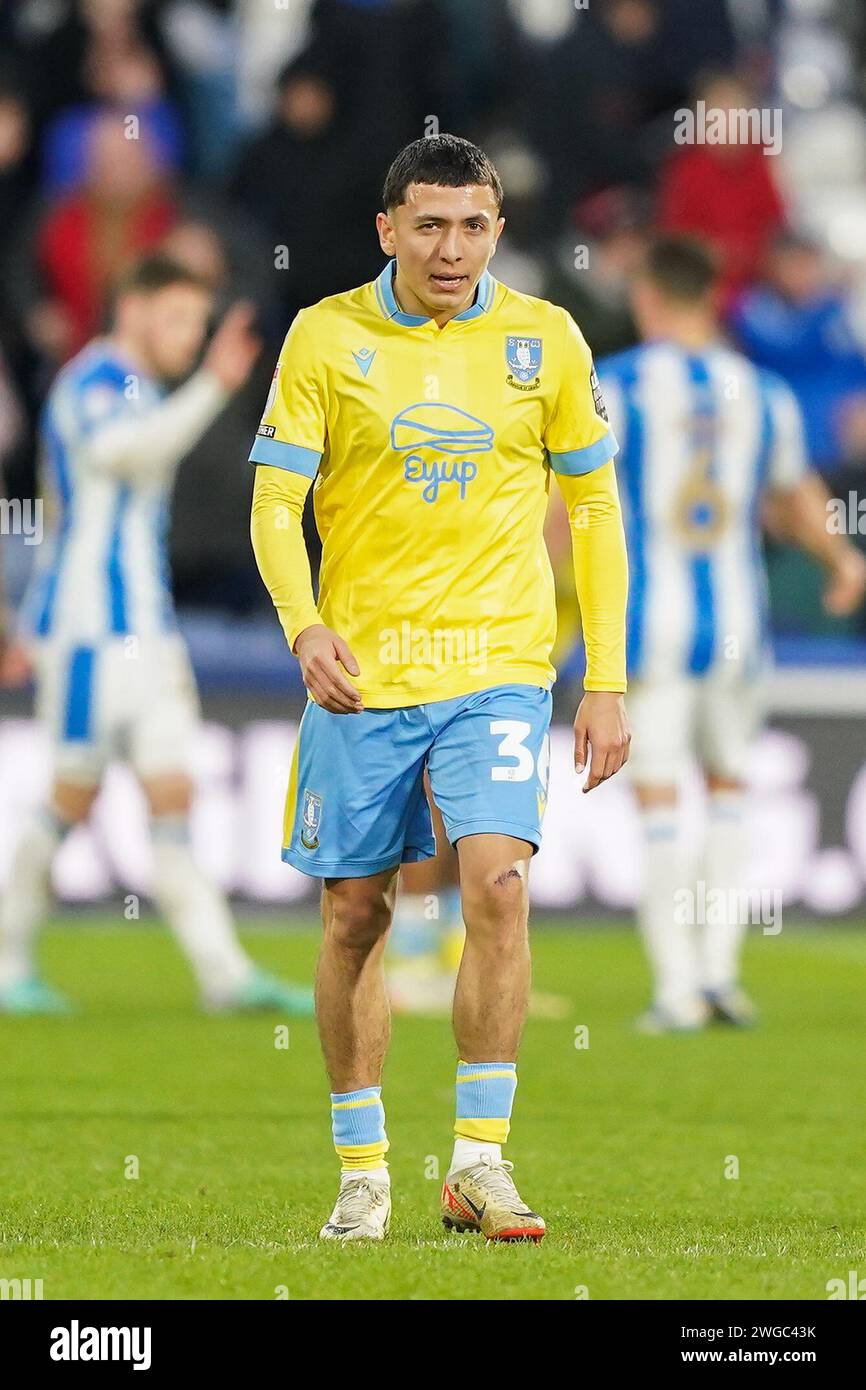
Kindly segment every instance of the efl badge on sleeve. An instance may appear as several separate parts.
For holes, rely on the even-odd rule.
[[[322,797],[305,788],[304,792],[302,812],[301,845],[310,851],[319,847],[318,833],[320,828],[322,815]]]
[[[509,385],[519,390],[534,390],[540,386],[540,370],[542,358],[542,339],[507,335],[505,344],[507,365],[510,370],[506,380]]]
[[[607,423],[609,423],[609,419],[600,384],[595,367],[593,364],[590,374],[590,384],[593,398],[594,406],[597,415]]]

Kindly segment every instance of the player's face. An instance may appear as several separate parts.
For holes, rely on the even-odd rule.
[[[387,255],[396,256],[398,265],[398,297],[406,312],[421,312],[435,318],[449,318],[471,303],[479,281],[494,251],[504,224],[491,188],[474,184],[457,188],[415,183],[408,188],[404,203],[377,217],[380,244]]]
[[[192,368],[202,348],[212,307],[212,297],[207,291],[196,286],[179,284],[169,286],[152,294],[139,297],[133,316],[133,333],[154,374],[162,379],[171,380],[184,376]]]

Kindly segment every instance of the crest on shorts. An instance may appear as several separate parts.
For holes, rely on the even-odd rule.
[[[319,844],[318,833],[321,825],[323,798],[306,788],[304,790],[302,812],[301,843],[304,848],[311,850],[318,848]]]
[[[521,337],[509,334],[506,338],[505,350],[509,374],[506,380],[509,385],[525,390],[535,389],[540,383],[539,375],[542,361],[542,339],[537,337]]]

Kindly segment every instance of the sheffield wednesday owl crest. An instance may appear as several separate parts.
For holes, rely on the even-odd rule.
[[[540,372],[542,357],[542,339],[538,337],[523,337],[510,335],[506,337],[505,349],[506,360],[509,371],[505,381],[515,389],[525,391],[537,389],[540,385]]]

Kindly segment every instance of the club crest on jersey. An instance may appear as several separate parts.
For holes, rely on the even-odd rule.
[[[540,371],[542,359],[542,339],[535,337],[521,337],[509,334],[506,338],[505,346],[506,362],[510,372],[506,378],[507,384],[519,390],[534,390],[540,386]]]
[[[311,850],[318,848],[319,844],[318,834],[321,824],[323,801],[321,796],[305,788],[304,793],[302,811],[301,843],[304,848]]]

